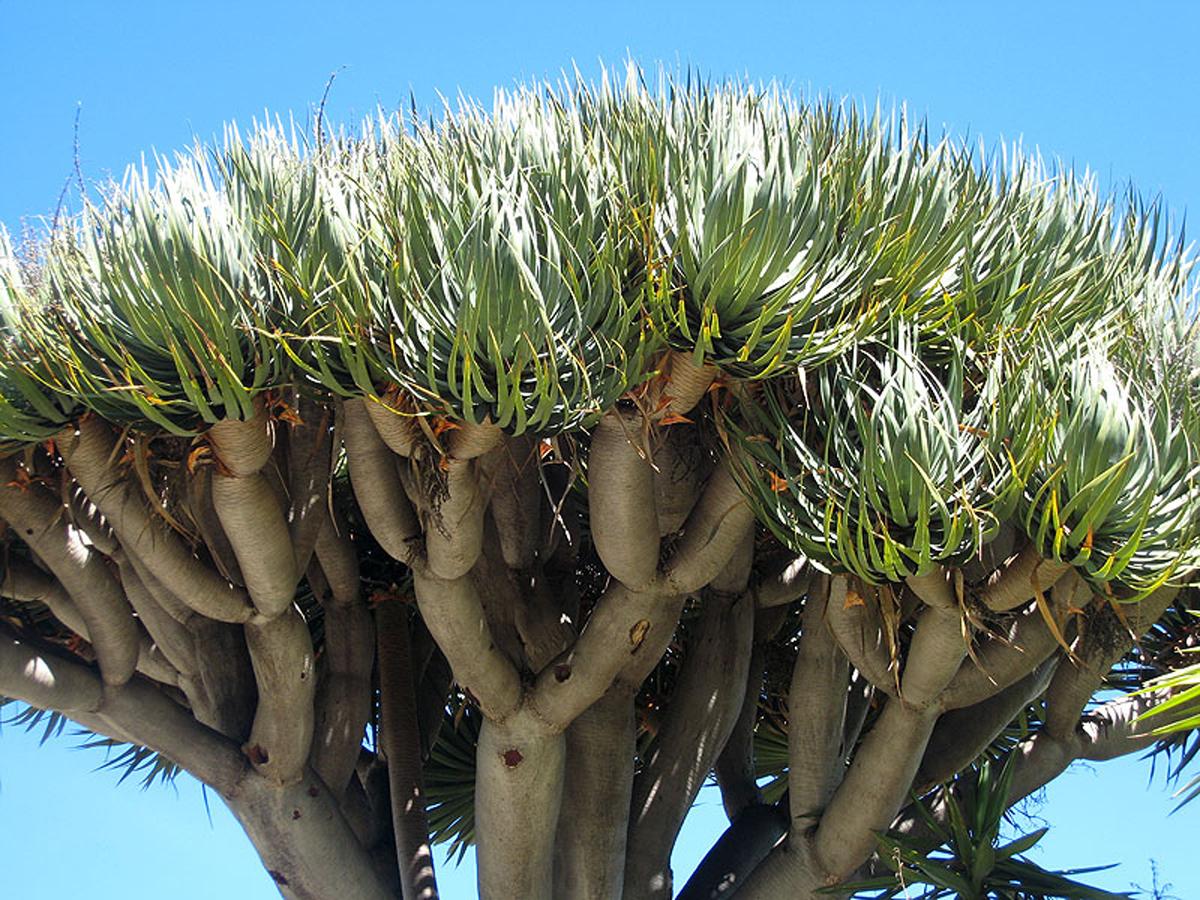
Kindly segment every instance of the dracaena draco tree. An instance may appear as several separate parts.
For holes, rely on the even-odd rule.
[[[134,173],[40,243],[3,247],[0,516],[5,524],[0,693],[130,747],[128,760],[186,769],[219,794],[242,823],[285,897],[432,896],[429,837],[477,844],[480,896],[491,899],[671,897],[670,851],[699,788],[714,771],[732,825],[681,897],[796,898],[868,876],[880,832],[934,845],[938,809],[968,810],[982,759],[1011,758],[1011,803],[1082,759],[1104,759],[1153,745],[1140,694],[1090,704],[1115,671],[1124,689],[1169,666],[1185,628],[1198,539],[1195,313],[1187,256],[1154,205],[1099,196],[1088,182],[1017,152],[988,155],[895,118],[742,84],[648,84],[636,69],[598,83],[500,93],[490,112],[468,102],[438,121],[380,120],[357,135],[297,139],[269,126]]]

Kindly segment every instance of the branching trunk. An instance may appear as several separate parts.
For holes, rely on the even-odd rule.
[[[249,776],[223,799],[240,822],[258,851],[265,867],[284,897],[290,900],[327,900],[332,897],[348,900],[393,900],[394,896],[377,874],[370,857],[351,830],[333,797],[314,773],[306,770],[295,783],[281,788],[260,776]]]
[[[554,836],[562,797],[566,742],[563,734],[550,732],[527,712],[515,714],[501,723],[485,718],[477,747],[475,811],[479,892],[481,900],[507,900],[514,897],[542,900],[554,898],[553,885]]]
[[[0,463],[0,483],[9,485],[0,489],[0,514],[21,534],[22,538],[47,566],[69,594],[85,623],[88,636],[95,648],[105,682],[118,685],[128,681],[136,668],[138,656],[138,627],[128,600],[98,554],[85,543],[80,532],[66,521],[64,507],[38,485],[17,488],[17,471],[14,461],[10,458]]]
[[[99,667],[5,634],[0,642],[0,692],[64,712],[91,729],[155,749],[215,787],[241,820],[285,897],[436,897],[420,773],[444,714],[451,673],[485,718],[476,752],[475,827],[481,897],[628,900],[671,895],[670,855],[681,825],[704,779],[716,767],[732,825],[680,896],[807,897],[854,876],[913,788],[958,774],[1029,702],[1046,693],[1046,727],[1019,747],[1018,792],[1033,790],[1077,758],[1105,758],[1151,740],[1127,708],[1112,706],[1097,722],[1080,714],[1103,674],[1130,646],[1121,621],[1142,632],[1171,599],[1167,589],[1116,616],[1074,573],[1028,549],[997,565],[991,581],[969,595],[961,574],[941,567],[878,590],[776,553],[752,576],[764,540],[730,464],[706,447],[690,460],[699,429],[676,418],[705,394],[712,374],[674,357],[662,377],[636,396],[639,406],[607,412],[591,434],[586,473],[589,528],[574,522],[569,481],[542,464],[571,457],[535,435],[504,436],[495,425],[417,421],[365,400],[346,400],[340,432],[361,517],[387,555],[408,566],[425,641],[418,661],[410,658],[408,611],[381,589],[377,632],[363,591],[389,562],[328,503],[334,432],[317,404],[276,448],[263,403],[250,421],[221,421],[208,432],[214,464],[178,476],[192,494],[183,517],[205,540],[165,528],[172,513],[124,471],[124,440],[99,420],[84,419],[61,451],[76,485],[65,503],[9,460],[0,511],[29,547],[7,567],[1,590],[23,602],[40,601],[95,646]],[[770,653],[796,656],[788,694],[789,790],[785,807],[763,807],[754,776],[753,734],[772,621],[794,621],[787,604],[805,599],[798,642]],[[673,641],[686,656],[635,780],[635,696]],[[315,661],[310,626],[294,602],[302,571],[323,609],[323,655]],[[383,728],[377,749],[362,751],[376,661]],[[681,631],[680,615],[700,597],[700,617]],[[1092,604],[1085,630],[1066,616]],[[989,631],[972,635],[981,601]]]

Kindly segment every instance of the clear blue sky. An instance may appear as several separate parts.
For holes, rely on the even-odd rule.
[[[956,133],[1014,141],[1098,173],[1105,189],[1133,181],[1144,195],[1163,194],[1178,217],[1200,204],[1200,7],[1190,2],[935,3],[931,2],[727,3],[700,2],[508,3],[375,3],[85,2],[0,0],[0,220],[13,234],[51,214],[74,168],[73,123],[79,110],[79,160],[87,182],[119,177],[129,163],[217,135],[229,119],[245,125],[266,112],[305,119],[335,69],[339,73],[325,112],[328,120],[353,125],[380,106],[437,105],[439,94],[490,98],[493,88],[555,75],[574,61],[587,74],[630,54],[643,63],[689,66],[706,75],[775,79],[804,91],[901,104]],[[195,783],[142,793],[93,768],[102,755],[68,750],[64,738],[45,748],[9,726],[0,737],[0,826],[6,861],[0,880],[8,897],[59,898],[85,893],[92,898],[276,897],[251,848],[215,797],[211,825]],[[1123,867],[1095,879],[1122,890],[1134,881],[1148,886],[1151,855],[1180,896],[1196,895],[1194,856],[1200,802],[1167,819],[1172,803],[1160,780],[1147,790],[1148,764],[1130,761],[1076,772],[1052,787],[1044,813],[1054,826],[1038,858],[1047,867],[1123,861]],[[677,873],[685,877],[723,825],[717,800],[702,796],[675,857]],[[474,881],[442,869],[443,897],[470,899]]]

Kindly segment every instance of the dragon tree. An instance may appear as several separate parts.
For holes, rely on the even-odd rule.
[[[972,807],[1000,813],[1080,760],[1191,745],[1139,716],[1163,695],[1134,690],[1183,663],[1200,539],[1197,322],[1189,255],[1159,204],[1099,193],[1091,181],[1018,151],[988,153],[897,117],[748,84],[653,83],[635,69],[597,82],[502,91],[489,110],[467,100],[438,118],[382,117],[355,133],[299,134],[270,124],[132,171],[74,218],[19,246],[0,235],[0,518],[6,526],[0,594],[0,695],[74,722],[143,762],[189,771],[230,806],[286,898],[435,897],[430,839],[476,845],[482,898],[739,898],[844,896],[906,854],[921,860]],[[717,781],[731,826],[686,886],[668,865],[684,817],[709,776]]]

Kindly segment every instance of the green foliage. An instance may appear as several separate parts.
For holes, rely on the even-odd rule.
[[[142,789],[147,789],[156,783],[171,784],[181,770],[171,760],[148,748],[99,736],[83,728],[75,728],[74,735],[85,739],[76,748],[89,749],[104,748],[107,759],[97,768],[121,772],[118,784],[140,772]],[[60,736],[70,720],[61,713],[26,706],[1,721],[0,724],[16,725],[30,732],[39,727],[43,729],[39,744]],[[0,697],[0,709],[15,701]],[[119,751],[114,755],[109,751]]]
[[[896,874],[845,886],[837,890],[882,891],[875,898],[916,897],[927,900],[949,896],[963,900],[1034,900],[1038,898],[1070,898],[1074,900],[1128,900],[1130,895],[1112,893],[1074,881],[1068,876],[1097,871],[1103,867],[1053,872],[1041,868],[1024,857],[1049,829],[1042,828],[1000,845],[1000,834],[1015,763],[1011,755],[997,777],[988,761],[979,770],[972,804],[965,811],[950,791],[943,791],[946,821],[942,823],[918,803],[935,840],[940,841],[938,849],[930,853],[920,842],[899,833],[877,834],[880,857]]]
[[[1141,718],[1159,726],[1154,732],[1165,739],[1158,752],[1179,751],[1182,758],[1174,765],[1171,777],[1179,777],[1186,766],[1193,761],[1200,749],[1200,740],[1193,734],[1200,726],[1200,663],[1194,663],[1162,674],[1148,681],[1138,693],[1158,695],[1161,699]],[[1200,775],[1189,780],[1178,792],[1180,807],[1200,796]],[[1197,650],[1192,639],[1188,641],[1189,646],[1183,651],[1187,658],[1194,658]],[[1190,746],[1186,741],[1188,735],[1192,735]],[[1194,611],[1189,611],[1193,617],[1199,614]]]
[[[1197,463],[1194,446],[1172,409],[1171,398],[1161,390],[1147,389],[1122,374],[1094,345],[1086,346],[1070,359],[1044,367],[1041,374],[1054,376],[1055,384],[1043,391],[1026,372],[1020,383],[1032,399],[1053,413],[1040,463],[1028,480],[1018,512],[1026,532],[1043,556],[1070,562],[1083,575],[1097,584],[1118,580],[1140,592],[1148,592],[1171,576],[1178,566],[1194,567],[1193,543],[1197,525]]]
[[[51,238],[42,275],[46,283],[45,303],[22,309],[22,333],[39,355],[21,366],[46,386],[114,422],[137,422],[175,433],[187,433],[197,417],[206,422],[251,416],[251,395],[280,381],[275,348],[258,330],[268,314],[265,270],[252,250],[251,223],[238,218],[227,190],[217,182],[199,147],[154,179],[145,171],[132,173],[101,208],[89,207],[75,230],[62,230]]]
[[[764,388],[761,399],[750,394],[740,407],[744,424],[728,424],[739,450],[734,459],[755,461],[769,472],[766,480],[743,463],[742,477],[775,534],[811,558],[875,582],[928,573],[934,564],[955,564],[975,555],[1013,508],[1021,474],[1004,448],[991,439],[998,391],[1006,370],[1002,354],[991,356],[977,386],[966,383],[966,370],[982,361],[957,342],[946,344],[942,358],[930,365],[921,359],[915,330],[903,326],[892,330],[892,340],[861,343],[838,359],[806,374],[804,381],[778,381]]]
[[[436,844],[450,842],[448,857],[456,854],[460,862],[468,847],[475,843],[474,826],[475,756],[483,716],[474,705],[460,697],[458,711],[449,714],[424,768],[423,776],[427,799],[427,811],[431,841]]]

